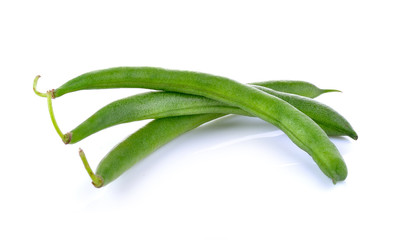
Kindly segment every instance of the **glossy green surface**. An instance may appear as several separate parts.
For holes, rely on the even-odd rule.
[[[203,96],[212,99],[223,102],[229,105],[238,107],[247,112],[271,123],[279,128],[298,146],[312,156],[314,160],[325,175],[331,178],[334,183],[345,179],[347,175],[347,171],[346,166],[339,152],[333,143],[329,140],[327,135],[313,120],[286,102],[278,98],[262,92],[254,88],[234,81],[227,78],[201,73],[171,70],[147,67],[119,67],[117,68],[105,69],[84,74],[68,82],[59,88],[54,92],[54,96],[58,97],[66,93],[86,89],[123,88],[145,88],[186,93]]]
[[[172,117],[154,120],[149,123],[131,135],[126,139],[120,143],[114,148],[102,159],[97,168],[96,175],[101,176],[104,180],[102,187],[108,184],[117,178],[123,173],[137,163],[162,146],[186,132],[196,128],[201,125],[222,116],[222,114],[198,114],[200,115]]]
[[[174,116],[201,114],[210,113],[235,114],[250,116],[250,114],[236,107],[233,107],[211,99],[199,96],[172,92],[150,92],[132,96],[118,100],[103,107],[67,134],[72,136],[65,138],[72,140],[66,143],[74,144],[95,133],[106,128],[116,125],[129,122],[147,119],[155,119]],[[349,136],[356,140],[357,135],[348,122],[339,114],[331,108],[312,99],[291,94],[283,93],[259,86],[257,88],[286,101],[304,113],[312,119],[330,136]]]

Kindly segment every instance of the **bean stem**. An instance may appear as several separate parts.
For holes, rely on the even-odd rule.
[[[46,93],[39,92],[37,89],[37,87],[38,79],[42,76],[38,75],[37,75],[34,80],[33,83],[33,89],[36,95],[40,96],[41,97],[45,97],[47,98],[48,108],[49,114],[54,127],[56,131],[60,137],[65,143],[70,141],[71,137],[71,135],[69,134],[63,134],[59,127],[55,118],[55,117],[52,105],[52,98],[54,98],[54,90],[47,91]]]
[[[48,108],[51,120],[56,131],[60,137],[63,141],[63,143],[68,136],[69,138],[69,135],[64,135],[58,126],[57,122],[56,121],[52,105],[52,91],[47,91],[46,96],[47,98]]]
[[[81,159],[83,163],[85,168],[89,175],[92,180],[92,184],[97,188],[100,188],[103,184],[103,179],[99,176],[95,174],[94,173],[91,168],[88,162],[83,150],[80,147],[79,150],[79,154]]]
[[[33,85],[33,89],[36,95],[40,96],[41,97],[47,97],[47,93],[42,93],[38,91],[37,90],[37,85],[38,79],[42,76],[38,75],[37,75],[34,80]]]

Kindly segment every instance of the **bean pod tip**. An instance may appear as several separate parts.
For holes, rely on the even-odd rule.
[[[64,134],[62,139],[63,141],[66,145],[70,143],[72,138],[72,132],[67,132],[69,133]]]

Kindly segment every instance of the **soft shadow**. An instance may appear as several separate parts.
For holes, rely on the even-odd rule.
[[[344,155],[350,152],[352,146],[352,142],[355,142],[355,140],[353,140],[347,137],[343,137],[342,136],[338,137],[330,137],[331,141],[335,144],[339,151],[340,151],[341,155]]]
[[[241,116],[233,115],[229,115],[217,119],[203,125],[195,130],[197,133],[201,133],[205,132],[208,133],[221,132],[222,130],[227,131],[231,130],[240,131],[245,131],[249,129],[260,130],[265,130],[274,131],[276,130],[281,131],[273,125],[258,118],[252,117]]]

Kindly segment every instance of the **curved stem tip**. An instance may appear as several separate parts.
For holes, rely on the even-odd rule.
[[[33,89],[36,95],[40,96],[41,97],[47,97],[47,93],[42,93],[38,91],[37,90],[37,84],[38,80],[40,77],[40,75],[37,75],[34,80],[33,85]]]
[[[87,160],[83,150],[80,147],[79,152],[80,158],[81,158],[84,165],[89,175],[92,180],[92,184],[97,188],[99,188],[103,186],[103,182],[104,182],[102,177],[95,174],[94,173],[90,167]]]

